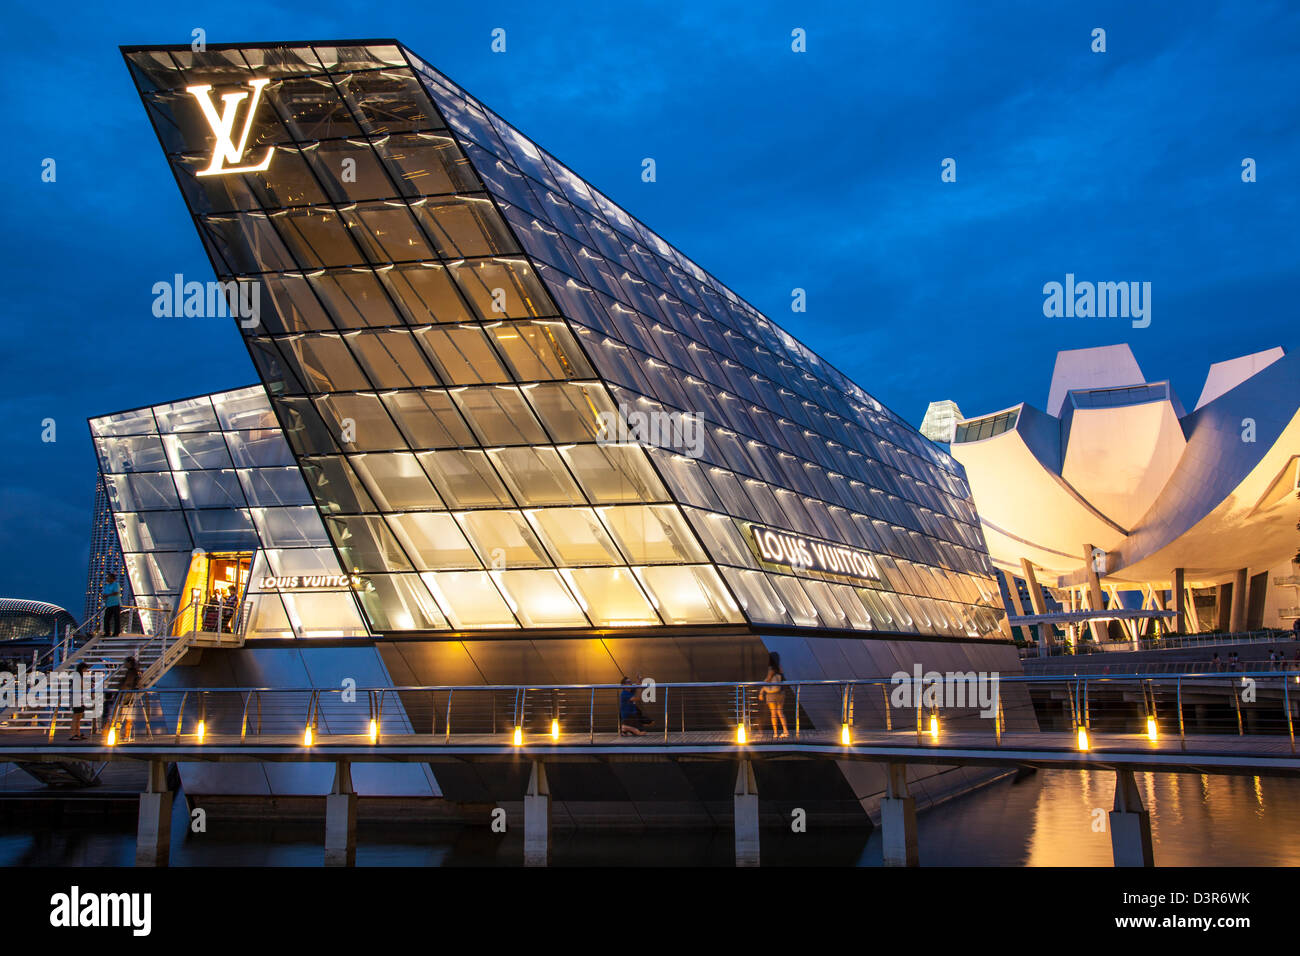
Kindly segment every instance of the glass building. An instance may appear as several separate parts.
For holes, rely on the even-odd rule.
[[[151,600],[173,604],[198,590],[230,592],[249,610],[244,646],[205,654],[163,679],[188,686],[336,686],[342,678],[378,686],[611,682],[640,673],[664,682],[758,679],[775,650],[790,680],[888,676],[900,669],[1015,672],[1020,669],[963,469],[951,457],[617,204],[402,45],[386,40],[212,47],[129,47],[122,52],[218,281],[176,297],[175,313],[226,311],[244,338],[262,386],[93,419],[92,428],[134,589]],[[606,767],[577,789],[626,794],[642,820],[667,799],[666,819],[708,818],[717,769],[689,764],[656,766],[637,782]],[[327,767],[269,767],[254,781],[225,766],[183,765],[187,793],[325,793]],[[369,769],[370,793],[436,793],[467,802],[516,798],[504,785],[442,764],[417,779],[377,765]],[[798,770],[805,800],[861,815],[886,784],[877,767],[848,764]],[[932,800],[970,787],[980,775],[948,768],[912,768]],[[439,718],[426,695],[400,695],[412,727]],[[833,723],[840,714],[805,712],[804,720]]]
[[[178,588],[187,549],[225,548],[235,536],[262,533],[268,576],[291,574],[284,552],[354,576],[361,617],[372,634],[706,627],[789,628],[975,638],[998,634],[1000,608],[981,534],[960,467],[886,408],[561,163],[399,44],[127,50],[125,57],[229,301],[262,303],[257,320],[239,322],[288,445],[275,461],[287,485],[299,468],[309,496],[271,505],[297,550],[268,532],[227,424],[198,424],[187,430],[130,435],[153,456],[148,469],[205,480],[198,497],[230,495],[244,511],[186,507],[153,542],[167,557],[132,558],[132,578],[158,594]],[[135,520],[120,515],[124,552],[137,556]],[[100,440],[130,434],[116,416],[99,420]],[[327,613],[357,628],[341,594]],[[218,101],[229,112],[230,143],[219,138]]]

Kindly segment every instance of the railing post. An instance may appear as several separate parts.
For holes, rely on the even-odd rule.
[[[1240,696],[1238,690],[1238,683],[1234,680],[1230,680],[1232,687],[1233,696],[1238,728],[1238,733],[1240,737],[1244,733],[1243,728],[1240,701]]]
[[[795,719],[796,729],[795,736],[796,740],[800,738],[800,706],[801,684],[797,683],[795,701],[796,708]]]
[[[892,732],[892,713],[890,707],[889,693],[886,685],[882,682],[881,687],[885,719],[885,728],[887,732]]]
[[[1178,713],[1178,723],[1181,749],[1185,751],[1186,747],[1183,709],[1182,704],[1181,681],[1182,675],[1179,675],[1176,680],[1177,709]]]
[[[669,739],[669,715],[668,692],[668,687],[664,686],[662,689],[664,697],[663,708],[664,736],[665,744]]]
[[[594,744],[594,721],[595,699],[595,687],[593,686],[591,690],[589,706],[589,742]]]
[[[1289,701],[1289,683],[1287,678],[1283,676],[1284,704],[1286,711],[1288,731],[1290,740],[1291,751],[1294,755],[1296,751],[1294,726],[1292,712]]]

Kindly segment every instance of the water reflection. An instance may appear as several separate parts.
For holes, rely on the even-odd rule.
[[[1114,774],[1099,772],[1045,771],[1014,781],[1008,779],[918,816],[922,865],[1053,866],[1111,866],[1107,813],[1113,805]],[[1151,815],[1155,861],[1162,866],[1206,865],[1293,866],[1300,863],[1300,781],[1273,778],[1138,773],[1137,782]],[[173,866],[320,866],[323,834],[321,824],[286,823],[260,824],[211,821],[206,834],[192,834],[180,800],[171,835]],[[731,866],[733,850],[730,830],[674,832],[556,831],[552,862],[572,866]],[[482,828],[455,829],[362,824],[357,859],[361,866],[512,866],[523,860],[521,834],[498,835]],[[104,826],[9,824],[0,840],[0,866],[130,866],[134,856],[134,821],[120,816]],[[880,831],[818,830],[812,818],[805,835],[764,829],[761,848],[764,865],[879,866],[881,858]]]

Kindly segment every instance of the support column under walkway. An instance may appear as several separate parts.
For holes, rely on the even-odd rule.
[[[1152,867],[1154,864],[1149,812],[1145,810],[1131,770],[1117,770],[1116,775],[1116,785],[1114,808],[1109,815],[1109,820],[1114,866],[1119,867]]]
[[[740,761],[734,792],[734,814],[735,866],[760,866],[759,806],[756,781],[751,762],[747,759]]]
[[[149,763],[147,789],[140,794],[135,866],[144,867],[165,867],[169,865],[170,835],[174,795],[168,788],[166,762],[152,759]]]
[[[906,779],[906,765],[891,763],[886,765],[887,773],[887,786],[886,795],[881,801],[882,853],[884,865],[914,867],[919,865],[915,798],[908,794]]]
[[[357,796],[353,787],[349,761],[338,761],[332,789],[326,798],[325,866],[355,866]]]
[[[528,786],[524,799],[524,846],[525,866],[548,866],[550,861],[551,811],[551,798],[548,781],[544,765],[541,761],[532,761]]]

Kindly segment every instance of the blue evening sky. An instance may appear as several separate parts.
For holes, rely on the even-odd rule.
[[[176,273],[207,280],[212,272],[116,47],[120,44],[185,43],[202,26],[209,42],[394,37],[406,43],[916,425],[930,400],[953,397],[971,415],[1029,400],[1042,408],[1056,351],[1128,341],[1149,379],[1170,379],[1190,408],[1210,362],[1295,343],[1297,183],[1300,179],[1300,6],[1290,3],[969,3],[689,3],[510,3],[150,2],[105,5],[21,4],[5,10],[5,227],[2,232],[5,296],[0,331],[4,468],[0,478],[0,595],[50,600],[81,616],[95,468],[86,417],[248,383],[256,378],[232,320],[153,318],[151,285]],[[1045,319],[1041,286],[1070,272],[1080,279],[1152,282],[1152,324],[1143,330],[1122,319]],[[957,159],[957,183],[940,182],[940,161]],[[1242,158],[1257,160],[1258,183],[1241,182]],[[791,289],[807,289],[807,312],[791,313]],[[507,53],[490,52],[491,30],[506,29]],[[1107,52],[1091,53],[1091,30],[1107,30]],[[57,183],[40,182],[44,158],[57,160]],[[640,181],[643,158],[657,161],[657,183]],[[807,53],[790,51],[793,29],[807,31]],[[42,442],[43,420],[54,419],[57,441]]]

